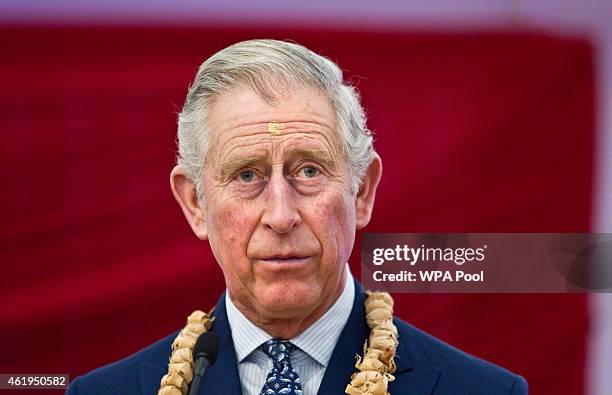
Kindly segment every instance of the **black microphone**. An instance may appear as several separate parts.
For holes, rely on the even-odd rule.
[[[213,332],[205,332],[199,336],[194,346],[193,353],[195,364],[194,376],[189,389],[188,395],[196,395],[198,392],[200,384],[206,368],[208,365],[212,365],[215,361],[219,352],[219,338]]]

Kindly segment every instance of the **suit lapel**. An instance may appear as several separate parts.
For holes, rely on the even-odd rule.
[[[389,384],[389,393],[394,394],[427,395],[431,395],[436,385],[440,372],[439,368],[431,367],[425,367],[399,373],[394,373],[395,381]]]
[[[225,292],[219,300],[215,308],[214,316],[215,318],[211,332],[212,331],[219,337],[220,345],[220,350],[217,359],[213,365],[207,368],[201,383],[199,394],[241,394],[241,390],[234,347],[225,307]],[[139,367],[140,382],[142,394],[153,394],[157,393],[161,378],[167,371],[167,358],[162,361],[159,361],[159,365],[149,362],[143,362]],[[171,351],[169,342],[168,347],[168,358]],[[171,338],[173,339],[179,333],[177,332]]]
[[[347,323],[342,331],[338,342],[333,352],[327,367],[318,392],[320,394],[343,394],[346,387],[350,380],[350,376],[356,371],[355,364],[357,355],[362,355],[364,342],[369,337],[369,328],[365,320],[365,306],[364,308],[365,294],[363,289],[359,283],[355,281],[355,296],[352,310]]]
[[[140,383],[142,394],[156,394],[159,388],[161,379],[167,372],[167,366],[162,366],[154,364],[150,362],[144,362],[139,365]]]
[[[414,363],[415,358],[411,357],[406,343],[412,340],[408,337],[400,337],[400,342],[396,352],[396,359],[397,369],[393,374],[395,378],[394,382],[389,383],[389,393],[394,394],[427,395],[433,394],[440,372],[439,368]]]
[[[365,341],[369,336],[370,330],[365,320],[365,309],[364,305],[366,294],[360,283],[355,280],[355,299],[349,319],[341,334],[328,365],[319,389],[318,393],[322,395],[329,394],[342,394],[349,383],[351,375],[357,371],[355,367],[355,356],[363,354],[363,346]],[[394,374],[396,380],[389,385],[389,392],[393,394],[430,395],[434,389],[440,372],[438,368],[426,366],[415,366],[407,347],[405,347],[405,342],[410,342],[411,338],[401,338],[396,355],[397,370]]]
[[[212,331],[219,337],[220,345],[220,349],[218,357],[216,361],[212,366],[208,367],[203,377],[200,389],[199,394],[242,394],[238,373],[236,355],[232,338],[225,305],[225,292],[217,303],[214,314],[215,319],[213,324]]]

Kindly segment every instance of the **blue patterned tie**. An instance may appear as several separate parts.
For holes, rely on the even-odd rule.
[[[259,395],[287,394],[294,395],[302,395],[302,389],[299,376],[295,370],[291,365],[290,360],[290,353],[296,347],[287,340],[277,339],[271,339],[264,343],[260,348],[273,360],[273,367],[267,376],[266,381]]]

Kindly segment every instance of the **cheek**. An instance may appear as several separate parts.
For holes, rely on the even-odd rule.
[[[334,259],[347,260],[354,243],[355,227],[355,212],[353,203],[351,197],[344,193],[336,193],[322,197],[317,201],[314,209],[315,217],[313,221],[318,224],[318,237],[323,247],[323,254],[329,259]],[[329,257],[333,253],[334,257]]]
[[[240,238],[246,230],[251,228],[254,218],[249,213],[248,208],[242,207],[229,207],[219,212],[217,219],[217,227],[224,235],[232,240]]]
[[[224,266],[229,262],[237,263],[241,261],[245,256],[246,247],[256,220],[253,215],[248,214],[253,211],[246,207],[242,207],[238,204],[233,204],[229,201],[224,204],[216,207],[209,211],[209,241],[215,255],[219,263]]]

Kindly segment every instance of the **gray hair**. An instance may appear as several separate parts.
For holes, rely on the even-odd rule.
[[[296,84],[307,85],[320,89],[329,99],[335,110],[338,130],[343,152],[348,162],[351,174],[353,193],[357,193],[366,170],[375,155],[372,135],[366,124],[366,116],[360,102],[359,95],[356,89],[343,81],[342,72],[334,62],[298,44],[275,40],[250,40],[234,44],[218,52],[206,60],[199,68],[194,81],[190,87],[183,107],[178,117],[178,147],[177,164],[183,168],[187,175],[196,185],[198,198],[203,199],[202,175],[209,143],[209,132],[207,126],[207,112],[216,97],[232,88],[240,85],[250,87],[265,100],[271,102],[279,97],[279,89],[275,83],[284,82],[286,87]]]

